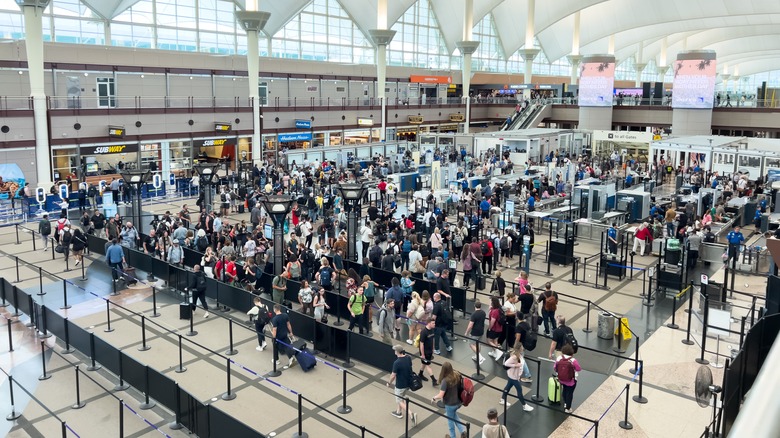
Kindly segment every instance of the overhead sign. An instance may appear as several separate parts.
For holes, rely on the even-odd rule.
[[[108,131],[108,136],[112,138],[124,138],[125,134],[125,130],[124,127],[118,126],[109,126]]]
[[[511,84],[513,85],[509,85],[509,89],[518,90],[523,90],[532,88],[532,84]]]
[[[80,155],[102,155],[113,154],[132,153],[138,151],[138,143],[124,145],[107,145],[103,146],[87,147],[82,150]]]
[[[456,114],[450,114],[449,116],[449,120],[452,122],[461,122],[465,121],[465,114],[458,113]]]
[[[418,115],[416,116],[410,116],[412,115],[408,116],[408,123],[413,124],[421,124],[424,122],[424,118],[423,117]]]
[[[374,122],[372,118],[358,118],[357,121],[357,125],[360,126],[373,126],[374,124]]]
[[[294,134],[280,134],[278,137],[278,141],[281,143],[293,142],[306,141],[312,141],[312,133],[296,133]]]
[[[437,76],[415,75],[410,75],[410,82],[415,83],[445,84],[449,84],[452,83],[452,78],[449,76]]]
[[[620,142],[649,143],[653,140],[653,136],[652,132],[640,131],[617,131],[595,130],[593,133],[593,141],[613,141]]]
[[[295,120],[295,127],[299,129],[311,129],[312,125],[311,121],[309,120]]]
[[[215,123],[215,131],[218,132],[227,132],[231,131],[232,127],[232,125],[228,123]]]
[[[197,147],[226,146],[234,144],[231,141],[234,139],[224,138],[218,138],[220,139],[215,139],[199,140],[193,141],[193,146]]]

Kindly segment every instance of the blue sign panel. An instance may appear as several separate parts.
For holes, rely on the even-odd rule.
[[[296,133],[294,134],[280,134],[278,137],[278,141],[281,143],[291,142],[308,141],[312,140],[312,133]]]
[[[295,123],[295,127],[299,129],[311,129],[312,126],[311,121],[307,120],[296,120]]]

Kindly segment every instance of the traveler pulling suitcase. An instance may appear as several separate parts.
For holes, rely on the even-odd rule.
[[[307,372],[311,370],[316,366],[317,362],[315,357],[307,349],[305,340],[297,339],[291,345],[296,349],[295,356],[296,360],[299,364],[304,372]]]
[[[561,397],[561,385],[556,377],[551,376],[548,381],[548,398],[550,403],[556,404],[560,403]]]

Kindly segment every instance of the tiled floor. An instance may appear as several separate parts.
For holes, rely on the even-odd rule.
[[[151,314],[151,288],[140,285],[111,300],[129,310],[113,307],[110,312],[113,332],[105,334],[106,314],[103,298],[111,292],[110,276],[101,259],[87,260],[86,282],[79,282],[80,270],[67,271],[59,254],[54,261],[50,252],[33,252],[29,234],[22,233],[19,245],[13,228],[0,229],[0,250],[10,256],[0,257],[0,277],[16,280],[16,255],[20,262],[18,287],[39,293],[38,267],[62,277],[74,279],[68,290],[68,301],[75,307],[62,312],[78,325],[91,328],[97,336],[110,342],[141,362],[173,376],[180,385],[204,401],[213,400],[214,404],[261,432],[290,436],[297,428],[297,391],[305,395],[303,429],[314,437],[360,436],[360,430],[314,405],[333,411],[341,404],[342,372],[336,362],[333,368],[322,362],[313,373],[303,374],[296,365],[276,378],[263,377],[271,370],[271,351],[256,352],[256,334],[240,325],[247,317],[235,312],[216,314],[205,320],[198,310],[196,321],[197,337],[183,337],[184,374],[173,372],[178,365],[177,335],[189,331],[187,321],[178,320],[178,300],[166,294],[157,294],[160,317],[146,320],[148,351],[137,351],[141,341],[140,318],[129,311]],[[514,436],[595,436],[592,420],[599,420],[598,432],[603,436],[699,436],[708,422],[712,410],[698,407],[692,397],[693,378],[699,365],[692,361],[700,355],[699,345],[683,346],[684,331],[667,328],[672,309],[671,299],[657,299],[651,308],[642,304],[642,278],[609,279],[609,290],[570,284],[571,268],[552,265],[550,278],[542,255],[538,250],[531,264],[531,283],[538,288],[550,280],[555,290],[593,303],[588,313],[587,301],[562,297],[558,313],[566,316],[581,345],[604,351],[600,353],[582,349],[577,356],[583,366],[574,400],[575,416],[570,417],[546,401],[546,388],[552,365],[543,359],[539,368],[532,363],[533,384],[524,388],[526,399],[535,394],[538,380],[543,401],[529,414],[514,403],[507,411],[507,423]],[[15,351],[9,354],[6,339],[0,346],[0,364],[81,436],[112,436],[112,428],[118,427],[118,400],[82,377],[82,398],[90,400],[89,409],[68,410],[73,401],[73,363],[87,364],[84,355],[59,355],[62,346],[47,350],[47,367],[54,377],[39,384],[37,377],[40,373],[40,344],[32,330],[16,322],[12,327]],[[384,385],[386,374],[358,362],[347,377],[348,403],[354,410],[342,418],[383,436],[404,436],[405,422],[388,415],[394,408],[393,397]],[[643,394],[648,404],[629,403],[629,421],[635,426],[629,432],[617,427],[625,411],[625,384],[630,383],[630,396],[637,395],[638,384],[627,371],[635,363],[611,356],[615,342],[596,338],[597,309],[595,304],[613,313],[627,316],[632,330],[640,337],[640,359],[644,360]],[[470,436],[478,436],[488,407],[499,407],[500,392],[490,387],[502,388],[505,382],[503,367],[488,359],[483,369],[488,386],[480,384],[473,404],[460,410],[461,418],[471,424]],[[17,409],[23,411],[22,419],[0,425],[8,436],[42,436],[59,436],[60,421],[44,414],[42,407],[16,391]],[[222,352],[228,348],[228,318],[234,319],[234,344],[239,354],[231,356],[232,386],[238,397],[230,402],[218,398],[226,389],[226,361],[208,351]],[[417,406],[418,426],[409,433],[415,436],[444,436],[447,422],[429,411]],[[449,360],[466,375],[475,372],[470,351],[461,338],[456,339],[454,353],[437,358],[438,362]],[[62,281],[44,277],[42,284],[47,294],[35,298],[50,308],[62,306]],[[161,407],[137,413],[171,436],[185,436],[166,427],[173,415]],[[157,436],[157,432],[126,409],[126,436]],[[738,289],[763,295],[765,277],[737,276]],[[428,385],[411,397],[426,408],[443,412],[428,402],[435,391]],[[583,257],[599,254],[598,243],[579,241],[574,254]],[[102,371],[88,374],[105,388],[114,388],[116,377]],[[114,394],[125,398],[134,409],[143,398],[136,390]],[[146,206],[149,212],[178,211],[177,203]],[[542,338],[531,355],[545,358],[550,342]],[[688,315],[683,304],[676,313],[676,324],[685,329]],[[692,338],[700,342],[701,324],[697,313],[692,320]],[[0,406],[9,407],[7,378],[0,389]],[[738,330],[745,309],[734,308],[732,330]],[[738,345],[738,339],[722,339],[719,351],[726,354],[730,345]],[[636,257],[635,266],[644,267],[656,261],[651,257]],[[622,357],[632,357],[636,340],[632,340]],[[516,278],[518,271],[510,268],[503,277]],[[736,295],[741,306],[750,307],[750,301]],[[709,338],[706,349],[714,351],[716,341]],[[719,369],[713,369],[716,382],[722,374]],[[457,333],[465,329],[464,321],[455,328]],[[247,213],[228,220],[248,219]],[[588,324],[592,333],[581,331]],[[547,240],[541,233],[536,242]]]

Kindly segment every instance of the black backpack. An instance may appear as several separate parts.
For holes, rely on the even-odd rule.
[[[577,353],[578,349],[578,342],[574,336],[572,329],[568,327],[565,327],[566,334],[565,336],[565,340],[566,344],[570,344],[572,347],[575,354]]]
[[[489,247],[487,241],[483,241],[480,245],[480,249],[483,256],[485,256],[489,254]]]
[[[47,220],[43,220],[42,223],[41,230],[41,234],[46,235],[50,235],[51,233],[51,223]]]
[[[208,242],[206,237],[198,237],[196,241],[196,246],[199,251],[204,252],[208,246]]]
[[[503,327],[506,323],[506,316],[503,308],[499,306],[499,314],[497,320],[497,324]]]
[[[207,285],[205,273],[200,275],[197,275],[197,282],[196,286],[198,290],[203,290],[205,291]]]
[[[436,219],[434,215],[431,215],[428,222],[430,227],[435,227],[436,225]]]

